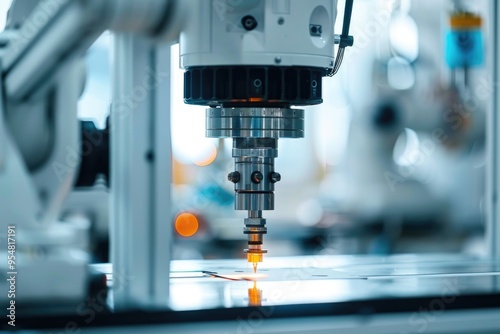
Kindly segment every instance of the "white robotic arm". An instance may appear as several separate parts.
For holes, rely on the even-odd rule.
[[[71,186],[74,172],[77,167],[80,154],[79,149],[76,115],[76,102],[84,85],[84,75],[83,68],[79,62],[84,51],[107,29],[118,31],[131,31],[167,40],[171,36],[174,40],[180,29],[169,29],[182,18],[175,1],[158,0],[144,1],[113,1],[45,0],[40,2],[23,22],[19,17],[33,8],[26,8],[27,1],[15,1],[11,7],[8,25],[10,29],[5,32],[3,40],[1,69],[4,98],[2,113],[11,135],[24,160],[29,171],[35,174],[43,174],[42,179],[34,181],[37,190],[34,198],[41,197],[38,212],[46,212],[41,215],[37,213],[38,219],[49,221],[56,219],[62,199]],[[20,177],[6,177],[14,182],[19,182]],[[20,196],[20,201],[34,196],[25,195]],[[43,168],[48,166],[51,171],[40,173]],[[37,1],[30,1],[29,5],[36,5]],[[19,222],[20,218],[14,218],[10,221]],[[70,71],[76,77],[68,78]],[[61,92],[73,88],[73,92]],[[30,211],[25,207],[23,211]]]
[[[33,11],[16,32],[17,37],[11,41],[4,53],[2,71],[4,77],[6,95],[10,99],[21,100],[32,94],[52,78],[63,63],[75,57],[80,57],[85,50],[107,29],[115,31],[132,32],[159,38],[166,40],[170,37],[176,39],[179,30],[170,29],[173,25],[178,24],[182,16],[178,12],[174,15],[179,6],[176,1],[168,0],[129,1],[110,0],[104,1],[96,0],[88,1],[66,0],[43,0]],[[12,10],[16,9],[18,1],[13,4]]]
[[[61,205],[72,186],[79,167],[81,145],[76,106],[83,87],[85,78],[82,57],[83,53],[104,30],[109,29],[123,33],[134,32],[149,40],[175,41],[183,23],[183,8],[190,2],[161,0],[137,1],[105,0],[45,0],[41,1],[14,1],[9,14],[8,29],[0,35],[0,87],[2,92],[0,104],[0,228],[5,231],[8,225],[16,225],[18,233],[17,256],[20,274],[18,281],[21,299],[35,301],[57,298],[72,300],[81,298],[86,289],[86,262],[71,256],[77,235],[67,225],[57,223]],[[40,250],[44,250],[42,256],[35,256]]]

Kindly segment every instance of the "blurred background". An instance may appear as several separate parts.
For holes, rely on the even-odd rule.
[[[282,174],[282,181],[277,185],[275,210],[263,213],[269,227],[266,242],[270,257],[312,254],[377,254],[443,252],[484,254],[485,130],[485,115],[490,95],[490,60],[485,56],[489,39],[488,2],[483,0],[456,1],[446,0],[355,0],[351,32],[355,37],[355,46],[346,51],[344,63],[336,77],[324,79],[324,104],[306,109],[306,134],[304,139],[280,139],[276,170]],[[170,222],[175,235],[174,259],[243,258],[246,241],[242,232],[244,212],[234,212],[233,184],[227,181],[227,175],[233,168],[231,140],[206,139],[204,135],[205,112],[203,107],[184,105],[183,100],[183,73],[178,64],[178,45],[172,47],[172,73],[173,195],[174,215]],[[87,57],[88,81],[79,105],[79,116],[84,127],[106,135],[111,101],[112,35],[106,32],[89,51]],[[104,173],[94,181],[82,183],[68,198],[62,219],[91,226],[92,235],[88,243],[96,262],[108,261],[108,176]],[[454,18],[461,15],[474,22],[466,35],[455,32]],[[0,5],[0,27],[2,30],[11,0],[1,0]],[[343,1],[339,1],[339,13],[343,12]],[[340,31],[341,19],[335,28]]]

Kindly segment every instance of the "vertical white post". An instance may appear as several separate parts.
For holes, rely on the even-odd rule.
[[[172,230],[170,209],[171,175],[170,100],[170,45],[157,45],[143,38],[128,34],[115,34],[114,79],[111,124],[111,257],[113,268],[113,292],[115,309],[152,308],[168,306],[170,251]]]
[[[500,109],[500,90],[499,88],[500,78],[500,5],[497,1],[491,1],[490,4],[492,10],[490,11],[491,31],[490,41],[491,45],[490,63],[493,69],[492,74],[492,98],[488,112],[487,127],[487,176],[486,180],[487,194],[487,214],[486,239],[488,250],[488,255],[495,259],[500,259],[500,205],[498,197],[500,193],[500,119],[499,115]]]

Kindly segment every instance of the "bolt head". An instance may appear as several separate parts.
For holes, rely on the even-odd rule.
[[[270,182],[272,183],[276,183],[280,181],[281,181],[281,175],[279,173],[275,172],[271,172],[269,176]]]
[[[243,28],[248,31],[254,30],[257,27],[258,23],[256,19],[252,16],[250,15],[246,15],[248,16],[243,17],[241,23],[242,21]]]
[[[257,171],[256,171],[252,173],[251,177],[251,181],[254,183],[259,184],[263,179],[264,178],[261,172]]]
[[[237,172],[232,172],[228,174],[228,180],[231,182],[236,184],[237,183],[240,181],[240,173],[236,171]]]

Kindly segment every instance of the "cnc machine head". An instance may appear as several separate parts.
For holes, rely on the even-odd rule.
[[[206,113],[206,136],[220,138],[233,138],[233,157],[235,161],[235,170],[228,175],[228,179],[235,184],[235,210],[248,210],[244,231],[248,236],[247,259],[256,266],[266,251],[262,248],[263,236],[267,231],[261,211],[274,209],[274,185],[281,180],[281,175],[274,170],[274,160],[278,155],[278,138],[302,138],[304,134],[304,111],[290,107],[322,104],[322,78],[332,74],[339,66],[334,57],[334,44],[342,39],[335,36],[333,29],[337,12],[337,0],[224,0],[202,1],[198,0],[192,22],[180,36],[181,66],[185,68],[184,97],[185,103],[208,106]],[[352,40],[345,30],[346,38]]]

